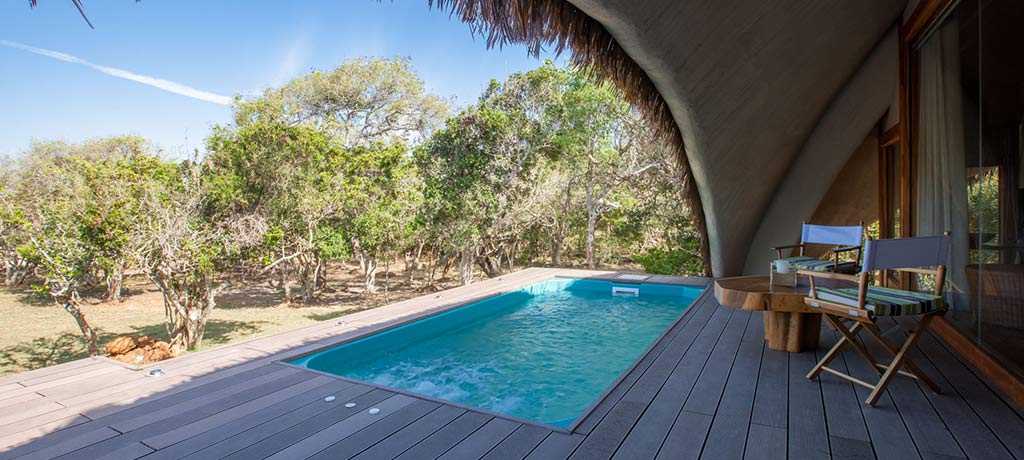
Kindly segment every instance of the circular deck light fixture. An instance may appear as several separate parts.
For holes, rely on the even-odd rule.
[[[344,404],[344,407],[349,408],[351,408],[356,406],[356,404],[352,402],[351,402]]]
[[[324,398],[324,401],[327,402],[333,402],[336,398],[336,397],[332,395]]]
[[[376,414],[380,413],[380,409],[375,407],[368,410],[368,413],[372,415],[376,415]]]

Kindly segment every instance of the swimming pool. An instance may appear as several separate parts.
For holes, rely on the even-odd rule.
[[[567,427],[699,296],[703,288],[660,284],[623,284],[597,280],[556,278],[502,294],[291,361],[295,364],[324,372],[459,403],[538,422]]]

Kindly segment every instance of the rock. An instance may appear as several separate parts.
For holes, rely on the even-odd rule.
[[[172,356],[169,351],[164,349],[153,347],[145,350],[143,357],[146,362],[154,362],[163,360],[171,358]]]
[[[123,355],[137,348],[138,348],[138,340],[132,336],[123,336],[117,338],[106,344],[105,349],[111,356]]]
[[[161,341],[157,341],[150,346],[147,348],[153,349],[157,349],[162,350],[168,352],[169,355],[170,353],[170,346],[167,342]]]
[[[111,358],[124,363],[137,365],[142,363],[145,359],[145,350],[138,348],[136,348],[124,354],[117,355]]]
[[[147,336],[143,336],[137,340],[137,346],[140,348],[145,348],[150,347],[158,341],[151,337]]]

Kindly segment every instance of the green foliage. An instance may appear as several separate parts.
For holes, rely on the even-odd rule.
[[[375,142],[414,142],[434,128],[447,113],[447,101],[426,92],[422,82],[414,71],[408,59],[357,58],[345,62],[332,71],[316,71],[294,79],[280,88],[268,89],[262,97],[251,100],[236,100],[234,118],[237,126],[259,123],[281,123],[306,126],[327,134],[345,148],[368,145]]]
[[[987,233],[998,233],[999,229],[999,178],[997,168],[981,172],[978,176],[969,178],[967,191],[969,212],[968,219],[970,232],[976,232],[983,231]]]
[[[645,272],[654,274],[675,275],[699,275],[703,270],[703,265],[699,259],[695,259],[693,253],[693,247],[689,250],[681,249],[669,250],[665,250],[661,248],[649,248],[646,252],[640,255],[639,260],[643,267]]]

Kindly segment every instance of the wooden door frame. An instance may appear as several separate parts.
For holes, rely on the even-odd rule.
[[[898,85],[900,118],[898,139],[901,148],[900,165],[900,237],[910,237],[916,235],[914,225],[916,210],[914,204],[916,179],[916,159],[918,155],[918,134],[913,128],[918,118],[918,57],[916,48],[920,41],[959,0],[921,0],[907,20],[899,24],[899,63],[898,67],[899,79]],[[1024,408],[1024,382],[976,342],[962,333],[945,319],[940,317],[934,323],[932,330],[963,358],[982,373],[999,391],[1020,408]]]

